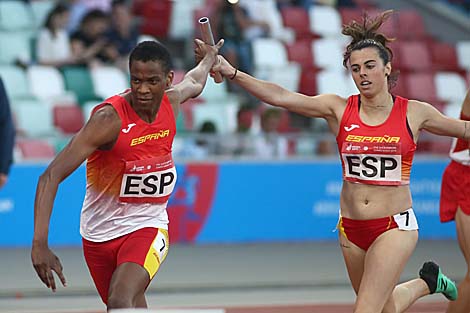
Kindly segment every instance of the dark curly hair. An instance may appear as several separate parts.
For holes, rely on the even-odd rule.
[[[348,46],[347,46],[343,56],[343,66],[347,68],[347,64],[353,51],[363,49],[369,47],[373,47],[377,49],[379,56],[383,61],[385,65],[392,61],[393,57],[393,51],[386,45],[396,39],[390,38],[384,34],[379,32],[380,28],[389,17],[393,14],[393,10],[388,10],[383,12],[374,18],[372,18],[364,11],[361,24],[354,20],[348,24],[343,26],[342,33],[343,35],[350,36],[352,39]],[[387,77],[389,87],[393,87],[395,84],[398,76],[398,72],[394,72]]]
[[[171,56],[168,50],[164,45],[157,41],[143,41],[136,46],[131,52],[129,58],[129,69],[134,61],[140,61],[144,62],[153,61],[160,62],[165,73],[167,74],[173,68],[172,60]]]

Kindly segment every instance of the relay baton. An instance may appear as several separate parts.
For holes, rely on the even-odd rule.
[[[198,22],[199,22],[202,38],[205,43],[214,46],[215,44],[214,40],[213,35],[208,17],[201,17]],[[219,73],[221,72],[216,72],[214,77],[213,77],[215,82],[220,84],[223,80],[223,76]]]

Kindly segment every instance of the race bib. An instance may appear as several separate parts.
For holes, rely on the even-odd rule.
[[[394,215],[393,217],[398,226],[399,229],[404,230],[415,230],[419,229],[416,217],[412,208],[411,208],[405,211]]]
[[[120,201],[125,202],[150,203],[163,203],[167,201],[174,189],[177,177],[176,170],[173,160],[170,154],[165,156],[148,159],[126,162],[126,167],[122,178],[120,192]]]
[[[379,185],[400,185],[402,178],[402,168],[401,143],[391,143],[383,144],[370,143],[344,142],[341,153],[344,166],[344,179],[350,181],[372,183]]]

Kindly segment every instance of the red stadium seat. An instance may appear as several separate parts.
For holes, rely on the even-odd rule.
[[[310,22],[308,12],[303,7],[289,6],[282,8],[281,13],[283,24],[286,27],[293,29],[296,35],[297,40],[302,39],[319,37],[310,31]]]
[[[398,50],[400,69],[411,72],[416,71],[426,71],[431,69],[431,56],[427,45],[423,42],[417,41],[412,42],[408,42],[394,43],[398,47],[397,52]]]
[[[314,67],[313,57],[313,53],[312,49],[311,40],[301,40],[290,44],[286,45],[288,57],[289,62],[290,61],[299,63],[302,67]]]
[[[54,125],[59,128],[62,133],[67,134],[74,134],[82,128],[84,124],[84,116],[81,108],[75,105],[71,106],[72,105],[64,106],[53,106],[53,115]]]
[[[438,106],[443,103],[437,99],[437,95],[434,80],[434,75],[430,72],[423,72],[421,73],[410,73],[406,76],[405,81],[408,92],[408,98],[428,102],[431,104]]]
[[[26,140],[21,140],[16,143],[23,159],[49,159],[55,157],[55,152],[54,147],[45,140],[35,139],[30,139]]]
[[[157,38],[164,38],[168,37],[172,7],[172,2],[169,0],[161,0],[157,1],[153,0],[147,0],[141,4],[142,16],[142,22],[140,30],[142,34],[145,34],[153,36]]]
[[[298,90],[299,92],[309,96],[312,96],[317,95],[317,86],[316,75],[317,71],[315,68],[311,67],[304,67],[302,69]]]
[[[432,65],[434,70],[447,71],[457,71],[462,72],[462,69],[460,68],[458,63],[456,49],[454,45],[442,42],[431,42],[430,46]]]
[[[405,73],[400,73],[397,80],[395,84],[392,88],[391,91],[393,95],[401,96],[407,98],[409,97],[407,85],[407,74]]]
[[[397,22],[396,24],[398,33],[398,37],[403,40],[403,39],[414,40],[422,40],[430,38],[426,30],[424,22],[421,16],[417,11],[411,10],[403,10],[397,13]]]

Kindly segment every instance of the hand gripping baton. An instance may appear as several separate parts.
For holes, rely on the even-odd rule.
[[[207,44],[214,46],[215,44],[214,40],[213,35],[208,17],[201,17],[198,21],[199,23],[203,41]],[[214,77],[214,81],[217,83],[221,83],[223,80],[223,76],[219,73],[221,72],[216,72]]]

